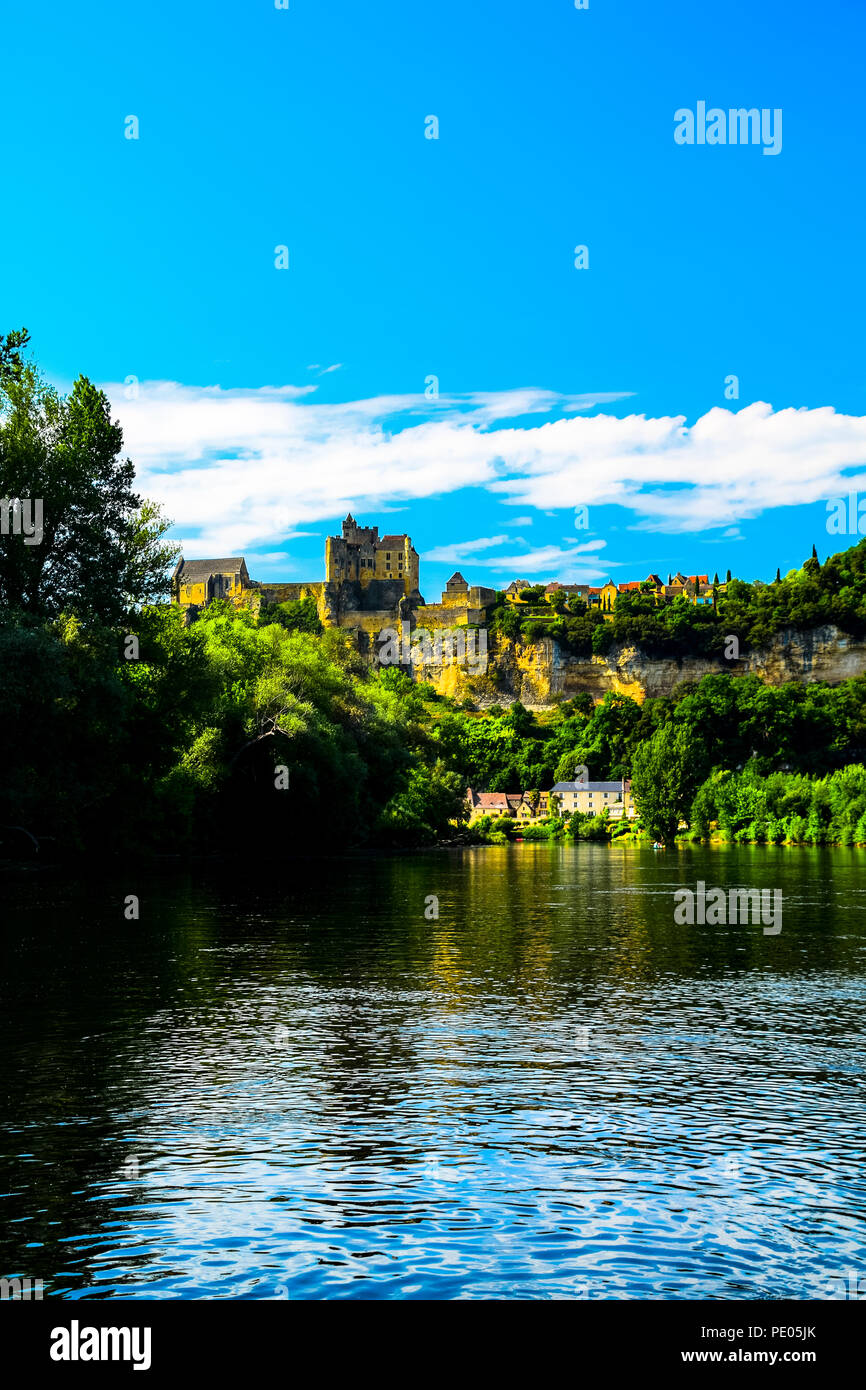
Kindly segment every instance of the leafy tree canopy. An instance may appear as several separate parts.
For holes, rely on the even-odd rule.
[[[85,377],[79,376],[68,396],[61,395],[21,353],[28,340],[25,329],[0,337],[0,499],[26,499],[34,522],[37,508],[41,510],[41,533],[0,535],[0,617],[16,613],[35,620],[72,612],[83,620],[116,621],[136,607],[168,592],[168,572],[178,549],[163,540],[169,525],[156,506],[135,493],[133,462],[122,457],[122,430],[112,418],[108,398]]]

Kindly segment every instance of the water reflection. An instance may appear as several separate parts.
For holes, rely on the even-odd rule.
[[[740,848],[654,853],[625,847],[522,845],[385,859],[291,863],[268,877],[207,872],[82,885],[39,877],[6,885],[2,991],[5,1047],[1,1273],[44,1278],[47,1292],[67,1297],[825,1297],[845,1270],[863,1268],[864,1189],[862,1175],[864,896],[857,852]],[[698,881],[783,888],[784,931],[768,939],[758,927],[675,927],[673,891]],[[125,922],[121,904],[129,891],[141,896],[141,921]],[[425,919],[425,899],[438,895],[439,920]]]

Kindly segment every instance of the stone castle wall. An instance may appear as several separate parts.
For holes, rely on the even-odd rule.
[[[486,621],[486,609],[482,607],[467,607],[465,603],[429,604],[415,610],[415,622],[418,627],[440,628],[467,625],[484,625]]]
[[[263,583],[255,590],[247,591],[251,597],[258,595],[260,603],[277,603],[295,601],[308,597],[312,597],[318,605],[323,598],[325,587],[324,582],[311,582],[309,583],[285,583],[273,584]]]

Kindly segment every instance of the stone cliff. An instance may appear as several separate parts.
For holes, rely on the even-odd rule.
[[[540,709],[585,691],[598,701],[609,691],[625,694],[641,703],[647,697],[670,696],[681,682],[697,681],[710,672],[754,673],[771,685],[792,681],[835,683],[866,672],[866,642],[841,632],[832,625],[804,631],[790,629],[780,632],[769,646],[745,652],[737,661],[702,657],[651,657],[635,647],[615,647],[605,656],[575,657],[548,637],[526,647],[500,635],[491,638],[487,675],[473,676],[454,662],[413,667],[416,679],[430,682],[439,693],[457,699],[469,697],[480,707],[519,700],[528,708]]]

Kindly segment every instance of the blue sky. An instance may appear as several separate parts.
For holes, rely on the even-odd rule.
[[[679,568],[765,578],[854,540],[826,535],[826,498],[866,485],[866,395],[862,69],[866,14],[860,0],[683,6],[595,0],[578,12],[572,3],[378,3],[251,0],[120,5],[47,2],[6,12],[0,65],[7,132],[4,148],[5,215],[0,221],[0,328],[27,324],[45,371],[60,384],[83,372],[109,388],[145,492],[164,501],[189,554],[245,553],[254,576],[319,579],[324,540],[348,509],[385,530],[408,530],[422,556],[422,590],[432,599],[455,567],[476,582],[497,584],[513,577],[623,579]],[[673,113],[698,105],[783,111],[781,152],[768,158],[761,145],[677,145]],[[589,530],[575,530],[574,507],[588,505]],[[575,270],[574,246],[589,247],[589,269]],[[439,139],[425,139],[426,116],[439,118]],[[124,138],[127,116],[138,116],[139,139]],[[275,269],[275,247],[285,245],[290,268]],[[728,376],[738,377],[739,398],[725,398]],[[424,397],[429,377],[438,377],[439,399]]]

